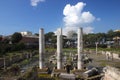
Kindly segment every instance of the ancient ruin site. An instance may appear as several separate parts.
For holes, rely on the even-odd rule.
[[[120,5],[120,0],[1,0],[0,5],[0,80],[120,80],[120,9],[119,11]]]

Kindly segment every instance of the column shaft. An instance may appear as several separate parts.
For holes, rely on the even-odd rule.
[[[57,34],[57,69],[61,69],[62,61],[62,29],[59,29],[59,34]]]
[[[82,65],[81,54],[83,51],[83,33],[82,28],[79,28],[78,31],[78,44],[77,42],[78,46],[77,44],[78,54],[78,69],[82,70],[80,69],[82,69]]]
[[[42,69],[43,67],[43,60],[44,56],[43,56],[45,52],[45,45],[44,41],[45,43],[44,38],[44,29],[41,28],[39,31],[39,68]]]

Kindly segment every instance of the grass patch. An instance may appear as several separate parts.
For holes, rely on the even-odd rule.
[[[53,71],[55,72],[60,72],[58,73],[65,72],[67,71],[63,69],[57,70],[57,69]]]
[[[108,61],[104,60],[98,60],[97,63],[99,63],[100,66],[104,67],[108,65]]]
[[[38,74],[38,77],[41,78],[51,78],[51,75],[49,74]]]
[[[51,77],[51,75],[49,74],[38,74],[38,76],[39,80],[61,80],[57,77]]]
[[[98,62],[100,66],[104,67],[108,65],[111,66],[115,67],[119,67],[120,69],[120,62],[118,61],[119,62],[114,62],[114,59],[113,62],[110,60],[98,60],[100,61],[96,61]]]

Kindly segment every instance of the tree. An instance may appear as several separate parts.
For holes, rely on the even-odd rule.
[[[12,35],[11,39],[13,44],[14,43],[18,43],[22,38],[22,35],[20,33],[16,32]]]
[[[106,34],[104,33],[96,33],[97,41],[98,42],[102,42],[103,40],[104,38],[105,40]]]
[[[45,36],[45,41],[51,41],[51,40],[54,35],[54,33],[52,32],[48,32],[50,33],[46,33]]]
[[[25,49],[25,44],[23,43],[16,43],[18,44],[11,45],[11,51],[17,51]]]
[[[72,30],[68,32],[67,35],[68,38],[71,39],[77,36],[76,32]]]
[[[54,33],[53,32],[49,32],[45,34],[45,43],[47,43],[46,47],[47,46],[54,47],[56,43],[56,37]]]
[[[0,43],[2,40],[2,35],[0,35]]]
[[[37,33],[33,34],[36,36],[39,36],[39,34]]]
[[[115,36],[115,34],[113,30],[109,30],[107,33],[107,40],[111,41],[112,39],[113,41],[113,37]]]

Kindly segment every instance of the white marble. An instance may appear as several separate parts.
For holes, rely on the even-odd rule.
[[[39,68],[42,69],[43,67],[43,56],[45,52],[45,46],[44,33],[44,29],[42,27],[39,31]]]
[[[79,28],[78,31],[78,44],[77,42],[78,46],[77,44],[78,56],[78,62],[77,66],[80,71],[82,68],[81,53],[83,52],[83,32],[82,28]]]
[[[57,69],[61,69],[62,62],[62,58],[61,60],[62,56],[61,58],[62,52],[62,29],[59,29],[59,31],[57,35]]]

